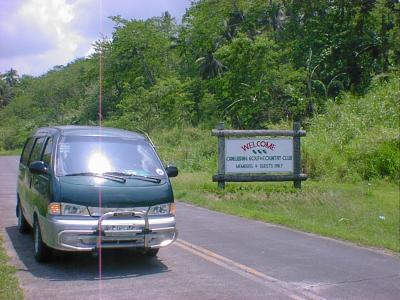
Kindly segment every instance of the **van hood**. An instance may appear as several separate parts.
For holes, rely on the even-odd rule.
[[[87,206],[95,207],[99,207],[101,202],[101,207],[118,208],[139,207],[150,206],[165,203],[169,203],[174,201],[171,185],[168,179],[162,179],[161,183],[156,183],[134,179],[127,179],[125,183],[116,182],[105,179],[83,176],[77,177],[59,177],[61,196],[60,202],[70,203]]]

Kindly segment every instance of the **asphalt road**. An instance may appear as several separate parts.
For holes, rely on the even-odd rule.
[[[100,281],[98,260],[89,254],[70,254],[58,253],[51,263],[37,264],[32,255],[33,242],[30,235],[18,234],[15,213],[15,197],[18,157],[0,157],[0,226],[11,261],[18,269],[17,273],[27,299],[159,299],[400,299],[400,258],[380,251],[359,247],[346,243],[299,232],[273,225],[231,216],[181,203],[177,204],[177,217],[180,234],[179,239],[175,244],[160,251],[157,258],[144,258],[129,251],[110,251],[103,253],[102,276]]]

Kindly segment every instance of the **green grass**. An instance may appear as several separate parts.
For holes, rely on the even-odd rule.
[[[388,249],[399,252],[399,188],[396,184],[384,181],[352,183],[340,183],[320,181],[304,181],[302,190],[296,190],[292,187],[292,183],[228,183],[225,190],[218,189],[217,184],[211,182],[211,173],[183,173],[173,180],[174,191],[176,199],[230,214],[283,225],[300,230],[351,241],[358,244]]]
[[[22,149],[6,150],[0,149],[0,156],[7,156],[14,155],[12,156],[19,155],[20,155],[22,151]]]
[[[174,163],[180,169],[190,171],[206,171],[211,172],[217,168],[217,138],[211,136],[211,131],[212,130],[188,127],[174,128],[161,130],[154,132],[151,136],[157,148],[158,152],[165,163]]]
[[[9,259],[7,255],[3,246],[3,240],[0,234],[0,300],[23,299],[23,293],[21,288],[20,288],[18,280],[15,275],[16,269],[8,264]]]
[[[314,178],[330,178],[350,182],[386,177],[395,180],[400,180],[400,140],[399,131],[400,109],[400,80],[398,75],[387,82],[377,83],[373,85],[368,93],[362,96],[356,96],[346,92],[336,102],[328,101],[326,114],[316,116],[311,120],[307,130],[307,135],[303,140],[303,159],[305,172]]]

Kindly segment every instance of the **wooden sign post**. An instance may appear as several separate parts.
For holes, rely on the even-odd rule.
[[[216,129],[212,130],[212,135],[218,137],[218,174],[213,176],[213,181],[218,183],[218,187],[225,188],[225,182],[279,181],[294,181],[294,188],[301,188],[301,181],[307,179],[307,175],[301,173],[301,142],[300,138],[306,135],[306,131],[300,130],[300,123],[293,123],[293,130],[224,130],[224,123],[220,123]]]

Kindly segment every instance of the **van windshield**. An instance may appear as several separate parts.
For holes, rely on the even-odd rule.
[[[59,142],[57,153],[56,172],[57,176],[63,176],[71,174],[86,173],[94,173],[98,174],[107,173],[119,173],[136,175],[141,176],[165,176],[161,163],[152,147],[144,140],[127,139],[112,137],[65,136]]]

